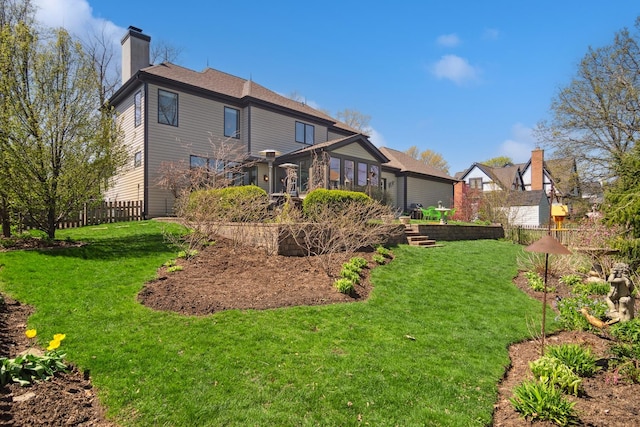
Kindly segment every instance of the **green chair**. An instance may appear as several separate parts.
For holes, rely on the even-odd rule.
[[[439,215],[434,206],[430,206],[426,208],[420,208],[423,216],[424,221],[425,220],[437,220],[439,219]]]

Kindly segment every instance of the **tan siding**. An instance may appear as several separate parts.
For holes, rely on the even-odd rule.
[[[143,136],[144,122],[144,93],[142,84],[139,89],[142,91],[142,123],[137,127],[135,127],[134,114],[134,97],[137,90],[133,91],[130,96],[123,101],[117,108],[118,118],[124,137],[124,143],[127,148],[129,158],[125,167],[121,169],[119,176],[112,179],[110,188],[105,192],[104,197],[106,201],[135,201],[143,199],[143,182],[144,178],[143,174],[144,168],[141,166],[134,169],[134,156],[135,152],[143,150],[144,134]],[[143,165],[146,159],[143,152],[142,159]]]
[[[263,150],[275,150],[285,154],[306,147],[307,145],[295,142],[295,118],[284,115],[254,106],[251,109],[251,150],[254,155]],[[305,123],[314,125],[314,143],[326,142],[327,128],[311,122],[301,121]]]
[[[395,174],[383,171],[381,174],[381,179],[386,179],[387,185],[387,192],[389,199],[388,204],[396,208],[400,207],[398,204],[398,199],[397,188],[398,190],[397,179]]]
[[[377,163],[377,159],[373,156],[359,144],[355,143],[344,146],[332,151],[334,153],[341,155],[360,159],[364,159],[368,161],[373,163]]]
[[[348,136],[352,134],[350,133],[337,133],[334,131],[328,130],[328,139],[326,140],[332,140],[344,138],[346,136]]]
[[[149,199],[148,214],[153,217],[173,213],[173,197],[170,192],[160,189],[156,184],[159,178],[159,171],[163,162],[176,161],[183,161],[188,166],[191,155],[211,158],[219,155],[221,144],[235,144],[245,147],[244,136],[247,132],[242,132],[241,139],[224,138],[224,106],[235,108],[234,106],[185,93],[178,92],[178,127],[158,123],[157,114],[158,86],[149,85],[149,108],[148,141],[150,154],[147,159],[149,170]],[[244,112],[241,111],[241,126],[245,121]]]
[[[439,200],[446,207],[450,207],[453,203],[453,185],[450,183],[444,183],[413,177],[408,177],[407,198],[407,209],[411,208],[412,204],[420,203],[426,207],[431,206],[437,206]]]

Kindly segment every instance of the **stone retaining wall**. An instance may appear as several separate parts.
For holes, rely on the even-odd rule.
[[[490,239],[499,239],[504,238],[505,234],[502,225],[482,226],[468,226],[440,224],[418,224],[419,233],[426,235],[431,239],[438,241],[452,241],[467,240]]]
[[[282,224],[264,224],[230,223],[215,228],[221,236],[241,242],[245,244],[264,249],[266,253],[291,256],[306,256],[305,250],[298,245],[293,237]],[[418,224],[419,232],[433,240],[440,241],[474,240],[483,239],[497,239],[504,238],[505,234],[502,226],[467,226],[431,224]],[[405,233],[398,233],[398,237],[387,242],[388,245],[407,244]],[[404,229],[404,225],[399,224],[398,227]]]

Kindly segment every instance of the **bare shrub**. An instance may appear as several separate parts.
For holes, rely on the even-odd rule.
[[[315,206],[312,216],[313,220],[309,220],[300,210],[292,210],[288,211],[287,229],[298,245],[303,248],[310,263],[317,262],[329,278],[333,278],[331,268],[336,265],[336,254],[345,252],[350,253],[377,245],[386,243],[389,238],[401,233],[401,229],[392,223],[386,223],[380,219],[388,215],[394,215],[391,208],[373,200],[364,202],[356,200],[348,200],[338,208],[329,204],[320,204]]]
[[[175,198],[174,211],[189,232],[180,238],[166,236],[171,242],[191,251],[200,247],[216,235],[222,225],[232,222],[262,221],[267,214],[268,199],[257,197],[238,198],[234,203],[212,195],[193,198],[193,192],[227,188],[243,184],[246,169],[254,166],[255,162],[250,159],[243,145],[230,138],[218,142],[210,135],[210,152],[191,153],[199,159],[198,165],[190,165],[183,161],[165,162],[161,164],[156,185],[170,191]],[[242,227],[236,227],[237,233],[243,232]]]

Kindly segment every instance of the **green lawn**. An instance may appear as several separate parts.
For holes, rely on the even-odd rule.
[[[507,344],[529,337],[531,324],[540,324],[541,306],[511,284],[520,247],[501,241],[447,242],[443,248],[396,247],[394,261],[371,272],[375,289],[368,301],[354,304],[289,308],[261,311],[227,311],[204,317],[190,317],[152,311],[136,303],[136,294],[161,264],[178,252],[164,243],[162,228],[178,226],[149,221],[61,231],[58,235],[89,243],[84,247],[61,250],[0,253],[0,287],[14,298],[37,307],[28,327],[37,328],[41,346],[54,332],[67,334],[63,346],[69,361],[89,372],[110,417],[122,425],[229,426],[398,425],[470,426],[489,425],[498,382],[509,362]]]

